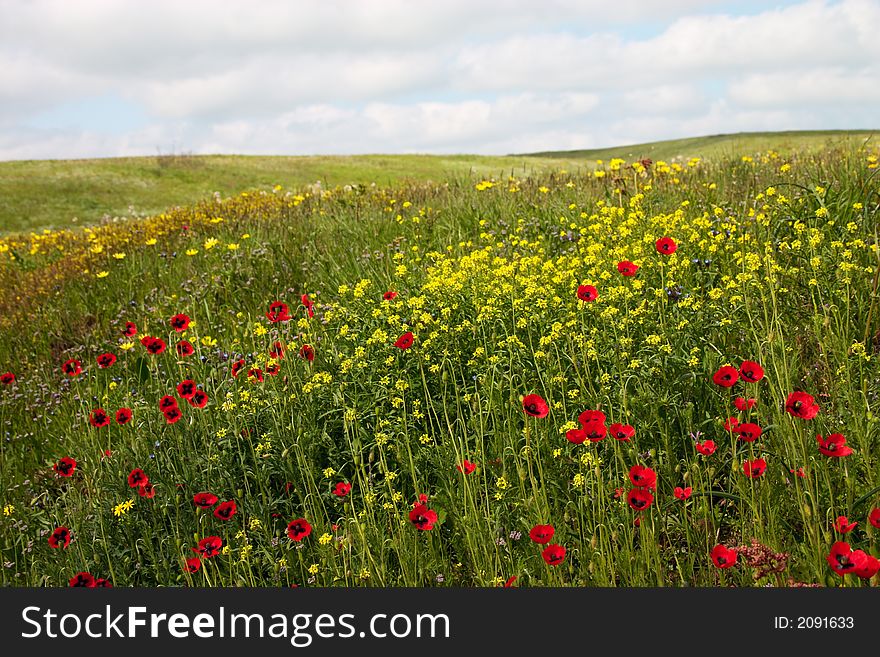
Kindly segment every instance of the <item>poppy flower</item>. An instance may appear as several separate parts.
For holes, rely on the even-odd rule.
[[[198,571],[201,567],[201,562],[200,558],[196,557],[192,557],[185,560],[184,570],[189,573],[194,573]]]
[[[128,321],[125,325],[121,332],[123,336],[128,337],[134,337],[137,333],[137,326],[134,322]]]
[[[743,466],[743,471],[746,476],[755,479],[760,477],[765,473],[767,465],[765,459],[761,458],[756,458],[758,459],[744,461]]]
[[[827,562],[834,572],[840,575],[845,575],[861,569],[867,565],[867,556],[863,551],[859,550],[853,551],[850,545],[845,542],[839,541],[834,543],[829,553],[826,558]]]
[[[665,255],[672,255],[677,249],[677,243],[670,237],[664,237],[656,240],[655,246],[658,253]]]
[[[231,375],[236,378],[240,372],[246,365],[244,358],[234,362],[231,367]]]
[[[297,542],[302,540],[308,536],[311,532],[312,528],[308,521],[303,518],[299,518],[290,522],[287,527],[287,534],[290,539]]]
[[[111,423],[109,415],[102,408],[98,408],[91,411],[89,421],[92,426],[99,428],[107,426]]]
[[[177,314],[170,318],[169,322],[172,327],[178,332],[182,332],[186,330],[189,326],[191,319],[187,315],[183,314]]]
[[[332,492],[336,497],[343,498],[350,494],[352,487],[351,483],[342,482],[337,482]]]
[[[182,416],[181,412],[177,406],[170,408],[163,411],[164,416],[167,424],[173,424],[180,420]]]
[[[713,382],[717,385],[724,387],[731,387],[736,383],[739,378],[739,374],[735,367],[728,365],[726,365],[719,368],[712,377]]]
[[[427,531],[433,529],[434,525],[438,521],[438,516],[436,512],[430,509],[423,503],[415,506],[409,513],[409,521],[420,531]]]
[[[406,350],[413,346],[414,342],[414,337],[412,332],[405,332],[392,345],[402,350]]]
[[[564,562],[566,551],[565,547],[557,544],[550,544],[542,552],[542,557],[547,564],[551,566],[557,566]]]
[[[183,358],[188,357],[194,354],[195,350],[193,346],[189,341],[185,340],[180,340],[176,345],[176,350],[179,357]]]
[[[549,413],[549,407],[543,398],[536,394],[529,394],[522,398],[523,409],[525,413],[533,417],[540,418],[546,417]]]
[[[674,495],[677,499],[682,500],[687,500],[692,494],[692,487],[684,487],[686,488],[678,487],[674,487]]]
[[[105,369],[110,367],[115,363],[117,359],[115,355],[111,353],[104,353],[96,357],[96,360],[100,368]]]
[[[313,348],[310,344],[305,344],[300,347],[299,353],[299,357],[309,362],[313,362],[315,357],[315,353]]]
[[[63,457],[52,467],[59,476],[67,477],[71,477],[77,466],[77,461],[70,457]]]
[[[272,376],[277,376],[280,372],[280,366],[276,364],[268,365],[265,370],[265,374]]]
[[[276,301],[270,304],[269,310],[265,315],[270,322],[275,323],[291,320],[289,313],[289,307],[284,303],[280,301]]]
[[[152,483],[147,483],[138,487],[137,490],[139,496],[149,499],[155,498],[155,490]]]
[[[517,578],[517,576],[512,576],[503,584],[503,588],[509,588],[513,587],[513,585]]]
[[[599,442],[605,438],[607,434],[607,428],[604,424],[597,421],[593,421],[585,424],[582,428],[586,437],[589,441],[594,443]]]
[[[716,444],[711,440],[707,440],[701,443],[699,442],[695,444],[695,446],[698,452],[703,455],[706,456],[710,455],[714,453],[716,449]]]
[[[631,466],[629,473],[629,477],[633,485],[640,488],[648,488],[652,489],[656,488],[657,475],[651,468],[640,465]]]
[[[598,297],[598,291],[594,286],[590,285],[580,285],[577,289],[577,297],[582,301],[587,302],[591,302],[595,301]]]
[[[146,336],[140,340],[142,344],[151,355],[158,355],[164,353],[167,345],[162,339],[150,336]]]
[[[614,439],[625,442],[630,441],[634,436],[635,432],[634,427],[628,424],[615,423],[609,427],[609,431]]]
[[[880,529],[880,508],[873,508],[869,514],[868,519],[870,524],[874,527]]]
[[[62,549],[67,548],[71,540],[71,535],[69,529],[65,526],[61,526],[54,530],[48,540],[50,547],[57,549]]]
[[[880,560],[869,554],[865,554],[865,564],[853,571],[853,574],[864,579],[870,579],[880,571]]]
[[[606,415],[602,412],[598,410],[585,410],[578,416],[578,420],[581,425],[585,426],[589,423],[593,422],[606,423]]]
[[[737,397],[734,401],[734,406],[740,411],[745,411],[749,410],[755,406],[757,402],[757,400],[753,398],[748,399],[741,397]]]
[[[383,300],[388,301],[390,301],[394,299],[398,294],[397,292],[391,291],[386,291],[383,295]]]
[[[193,396],[187,400],[190,405],[195,408],[204,408],[208,402],[209,398],[206,392],[202,390],[196,390],[193,394]]]
[[[790,472],[800,478],[804,478],[806,477],[806,473],[803,467],[800,467],[796,469],[791,469]]]
[[[176,388],[179,396],[184,399],[191,399],[194,394],[196,390],[196,382],[192,380],[184,380],[177,385]]]
[[[813,396],[800,391],[796,391],[789,394],[786,400],[785,409],[788,413],[801,419],[809,420],[815,417],[818,413],[820,409]]]
[[[77,587],[96,588],[96,581],[93,575],[87,572],[79,572],[74,577],[69,580],[69,587]]]
[[[529,531],[529,536],[532,541],[539,544],[547,544],[551,540],[555,533],[554,525],[548,524],[546,525],[536,525]]]
[[[62,371],[66,374],[72,377],[79,375],[82,371],[82,366],[81,362],[75,359],[68,359],[62,366]]]
[[[149,478],[142,469],[138,468],[131,471],[127,478],[128,485],[132,488],[143,486],[149,483]]]
[[[172,395],[166,395],[161,398],[159,402],[159,407],[162,412],[170,408],[174,408],[178,407],[178,402]]]
[[[214,509],[213,514],[215,517],[221,520],[229,520],[237,513],[237,506],[234,500],[230,500],[220,504]]]
[[[15,382],[16,376],[11,372],[6,372],[0,376],[0,383],[7,385],[10,385]]]
[[[263,382],[264,378],[262,370],[259,368],[251,368],[248,372],[248,377],[249,381]]]
[[[420,504],[427,504],[428,502],[428,497],[425,493],[421,493],[417,496],[417,500],[412,504],[414,508]]]
[[[570,442],[574,444],[583,444],[587,438],[587,434],[585,430],[581,428],[576,429],[571,429],[566,432],[566,439]]]
[[[853,521],[851,524],[846,516],[838,516],[835,521],[834,526],[835,531],[839,533],[849,533],[856,527],[858,523]]]
[[[817,435],[818,449],[824,455],[831,457],[844,457],[853,453],[852,449],[846,445],[846,438],[841,434],[835,433],[829,435],[823,439],[821,435]]]
[[[627,502],[631,508],[637,511],[642,511],[648,508],[652,504],[654,497],[648,489],[642,488],[635,488],[630,490],[627,496]]]
[[[209,492],[201,492],[194,495],[193,500],[196,507],[203,508],[209,508],[218,502],[219,497]]]
[[[476,467],[476,464],[464,458],[461,464],[456,465],[457,470],[462,473],[466,475],[473,473]]]
[[[104,578],[96,578],[95,583],[95,588],[112,588],[112,583],[108,579]]]
[[[746,442],[753,442],[759,438],[762,434],[762,428],[758,425],[754,423],[744,423],[739,425],[735,428],[735,432],[739,434],[739,439]]]
[[[744,361],[741,365],[739,373],[744,382],[755,383],[761,380],[764,376],[764,371],[761,365],[753,361]]]
[[[301,297],[301,301],[304,307],[306,308],[308,316],[310,318],[314,316],[314,303],[309,299],[308,294],[303,294]]]
[[[269,350],[269,356],[274,359],[279,360],[283,360],[285,352],[283,343],[279,341],[275,341]]]
[[[711,552],[711,558],[714,565],[720,569],[724,569],[732,567],[737,563],[738,555],[737,551],[720,544],[714,547]]]
[[[635,276],[639,268],[637,265],[630,261],[622,261],[617,264],[617,268],[618,272],[624,276],[630,277]]]
[[[209,536],[199,541],[197,548],[193,548],[193,551],[199,554],[203,558],[211,558],[217,555],[222,548],[223,542],[221,538],[217,536]]]
[[[736,417],[729,417],[723,426],[726,431],[732,432],[736,431],[736,430],[740,423]]]

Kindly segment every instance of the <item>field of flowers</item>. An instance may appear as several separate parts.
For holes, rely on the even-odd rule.
[[[82,229],[0,237],[0,573],[6,586],[867,586],[877,583],[880,551],[880,241],[880,170],[875,146],[815,154],[760,153],[718,162],[607,161],[588,173],[462,183],[249,192],[157,215]]]

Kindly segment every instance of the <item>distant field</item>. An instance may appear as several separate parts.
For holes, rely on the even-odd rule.
[[[309,156],[169,156],[101,159],[0,162],[0,233],[96,223],[105,215],[154,214],[174,206],[189,204],[218,192],[227,197],[247,189],[266,188],[279,184],[290,190],[320,181],[329,186],[359,183],[386,185],[408,179],[420,181],[515,175],[519,177],[559,170],[576,171],[579,167],[592,166],[595,160],[619,157],[630,160],[643,157],[668,160],[698,156],[714,158],[773,149],[781,152],[819,150],[834,145],[849,146],[874,138],[872,131],[826,131],[806,132],[747,133],[701,137],[600,149],[507,156],[454,155],[450,156],[420,155]]]

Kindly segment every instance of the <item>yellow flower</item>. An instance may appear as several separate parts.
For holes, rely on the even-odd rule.
[[[186,255],[191,256],[198,254],[198,249],[196,249],[192,248],[185,251]]]
[[[96,274],[96,277],[100,279],[105,278],[109,275],[109,271],[101,271]]]
[[[319,571],[319,565],[314,563],[309,566],[308,571],[311,575],[317,575]]]
[[[14,507],[11,503],[7,503],[7,504],[3,506],[3,512],[4,516],[11,516],[14,512],[15,508]]]
[[[332,540],[333,538],[332,534],[328,533],[323,533],[319,538],[319,542],[321,545],[325,545],[329,544]]]
[[[131,509],[134,505],[134,501],[130,499],[116,505],[113,509],[113,512],[116,517],[121,517]]]

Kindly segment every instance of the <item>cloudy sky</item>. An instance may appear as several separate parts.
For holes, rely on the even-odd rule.
[[[431,152],[503,153],[597,147],[715,133],[760,130],[880,127],[880,0],[732,1],[652,0],[259,0],[129,0],[0,0],[0,159],[63,158],[173,153],[323,154]]]

